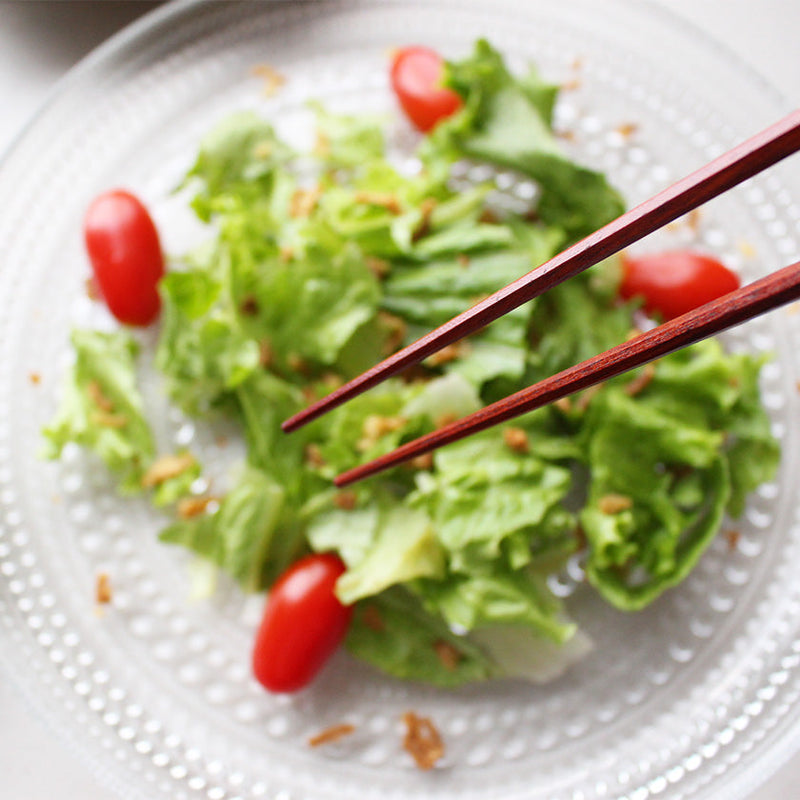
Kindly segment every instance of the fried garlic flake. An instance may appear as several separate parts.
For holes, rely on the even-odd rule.
[[[429,718],[419,716],[414,711],[408,711],[403,716],[403,720],[406,726],[406,731],[403,742],[403,747],[413,758],[417,766],[423,770],[431,770],[445,753],[443,741],[439,732],[433,723]]]

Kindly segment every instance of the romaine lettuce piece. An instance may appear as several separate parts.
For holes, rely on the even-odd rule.
[[[302,256],[284,260],[277,255],[272,259],[261,262],[239,259],[232,262],[230,268],[230,284],[233,302],[240,311],[238,326],[248,338],[268,346],[271,360],[267,365],[281,372],[302,370],[302,363],[332,365],[355,332],[376,315],[379,297],[378,282],[357,249],[343,245],[336,254],[310,246]]]
[[[581,525],[589,544],[586,568],[590,582],[612,603],[624,609],[642,608],[668,587],[680,582],[693,566],[719,528],[731,492],[727,462],[722,453],[724,434],[706,427],[696,427],[678,418],[666,415],[626,395],[623,390],[615,388],[593,398],[586,424],[590,475],[587,503],[580,513]],[[687,478],[698,482],[687,492]]]
[[[246,468],[233,489],[222,498],[216,510],[186,519],[180,519],[163,529],[159,538],[166,543],[181,545],[213,563],[235,579],[245,591],[253,592],[265,588],[291,563],[304,551],[302,528],[296,524],[293,510],[286,506],[284,489],[273,478],[254,468]]]
[[[346,642],[347,649],[356,657],[372,664],[384,672],[398,678],[422,682],[441,687],[454,687],[467,683],[483,680],[500,674],[493,660],[468,637],[455,634],[441,618],[426,611],[415,597],[402,587],[396,587],[357,604]]]
[[[192,207],[202,220],[208,221],[214,214],[226,210],[226,198],[239,197],[257,203],[265,196],[270,194],[279,167],[286,165],[294,156],[293,151],[277,137],[273,128],[266,119],[252,111],[240,111],[225,117],[206,135],[201,143],[197,159],[184,180],[184,185],[201,184],[192,202]]]
[[[47,458],[58,459],[66,443],[73,442],[96,453],[111,471],[119,476],[122,493],[135,493],[142,490],[141,479],[155,452],[153,436],[144,415],[142,398],[137,386],[135,370],[135,358],[139,348],[132,336],[125,331],[107,332],[76,329],[71,335],[75,359],[66,380],[59,408],[54,419],[44,430]]]
[[[162,282],[162,328],[155,356],[156,366],[166,375],[168,390],[173,400],[190,414],[204,412],[224,399],[259,367],[261,355],[258,343],[243,333],[235,323],[235,318],[216,301],[222,291],[221,284],[207,274],[191,271],[169,273]]]
[[[423,152],[427,164],[443,160],[453,161],[466,157],[517,171],[535,180],[541,192],[535,205],[537,216],[547,224],[562,228],[572,240],[587,235],[621,214],[624,209],[622,198],[608,183],[603,175],[575,163],[564,155],[551,129],[555,88],[541,81],[533,70],[521,80],[508,71],[500,54],[485,41],[477,41],[472,56],[458,62],[448,62],[445,82],[465,99],[462,110],[439,124],[428,139],[429,147]]]
[[[358,600],[378,594],[388,587],[423,577],[439,578],[444,575],[446,566],[444,549],[438,541],[431,520],[424,512],[402,506],[383,508],[378,504],[366,509],[350,511],[336,510],[318,517],[309,527],[308,537],[313,549],[320,550],[343,547],[341,554],[343,558],[347,557],[347,570],[337,582],[336,594],[344,604],[352,604]],[[351,528],[355,529],[359,547],[347,546],[348,539],[352,534]]]

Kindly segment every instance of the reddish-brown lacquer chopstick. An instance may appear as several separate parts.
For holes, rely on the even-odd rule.
[[[286,432],[294,430],[395,374],[415,364],[449,344],[475,332],[515,308],[568,278],[586,269],[767,168],[800,149],[800,113],[799,109],[631,210],[535,269],[368,370],[285,421],[282,426]]]
[[[541,381],[440,429],[406,444],[379,458],[341,474],[335,480],[336,485],[344,486],[455,441],[623,373],[776,308],[800,297],[800,262],[797,262],[638,336],[598,355]]]

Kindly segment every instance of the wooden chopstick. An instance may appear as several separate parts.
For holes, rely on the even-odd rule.
[[[287,432],[294,430],[395,374],[419,362],[444,347],[474,332],[559,283],[597,263],[767,168],[800,149],[800,108],[629,211],[548,261],[381,362],[283,422],[282,429]]]
[[[760,315],[800,297],[800,261],[743,287],[554,375],[433,432],[401,446],[392,452],[343,473],[335,478],[334,483],[340,487],[353,483],[452,442],[490,427],[616,376]]]

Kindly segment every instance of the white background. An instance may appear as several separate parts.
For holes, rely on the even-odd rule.
[[[66,70],[109,35],[159,3],[104,0],[46,2],[37,0],[0,0],[0,153],[9,145]],[[660,0],[663,4],[735,51],[787,97],[800,106],[800,1],[790,0]],[[111,795],[49,732],[40,720],[20,701],[12,686],[0,676],[0,800],[112,800]],[[800,796],[800,757],[769,778],[749,800],[791,800]]]

